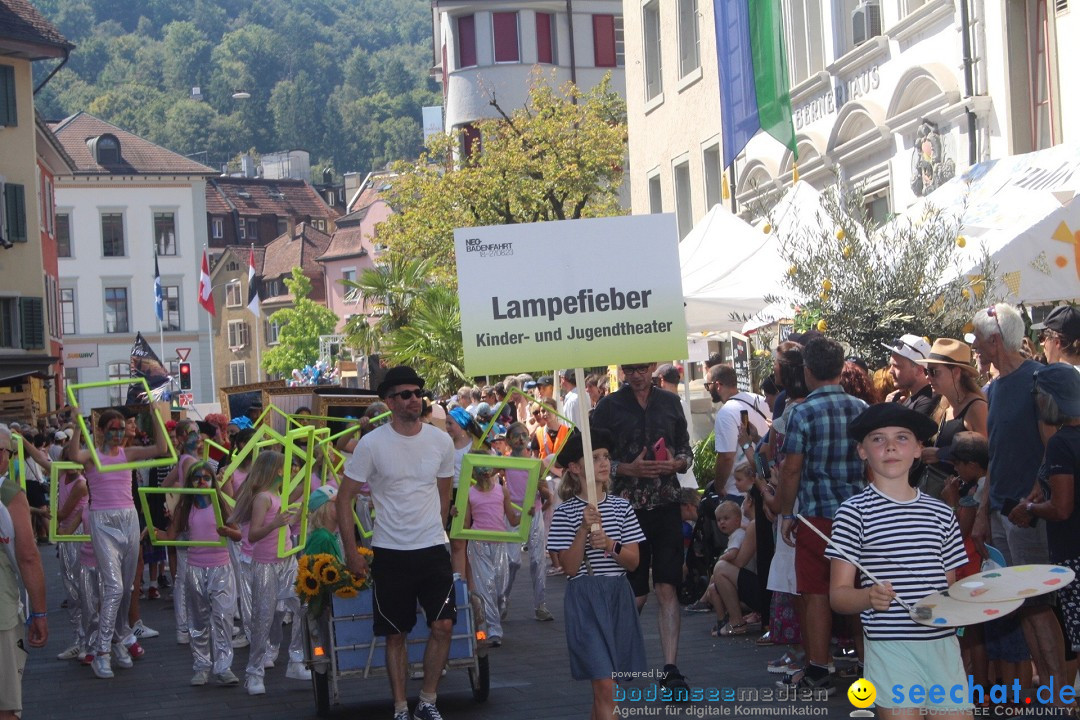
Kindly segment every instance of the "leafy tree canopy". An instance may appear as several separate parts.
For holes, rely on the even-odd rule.
[[[414,164],[399,163],[389,200],[397,213],[379,227],[379,239],[397,257],[431,259],[434,277],[453,286],[456,282],[453,240],[454,228],[599,217],[619,214],[618,196],[626,150],[625,104],[606,79],[585,94],[570,83],[556,90],[547,76],[538,72],[534,75],[527,106],[515,109],[501,108],[496,97],[490,100],[501,117],[474,123],[482,142],[473,144],[471,156],[462,157],[462,135],[433,137],[425,154]]]
[[[56,119],[84,110],[168,148],[218,168],[236,154],[254,146],[261,153],[300,148],[310,151],[313,166],[331,166],[340,172],[373,170],[399,159],[416,157],[422,150],[421,107],[440,103],[435,83],[430,77],[430,7],[414,0],[306,0],[301,8],[289,0],[54,0],[35,0],[35,4],[76,47],[67,66],[37,95],[37,106],[47,118]],[[36,63],[37,81],[53,68],[51,63]],[[252,95],[245,101],[231,98],[240,89]],[[193,87],[200,87],[203,100],[192,100]]]
[[[294,300],[293,307],[279,310],[270,315],[270,320],[281,325],[278,337],[279,343],[262,355],[262,366],[267,372],[289,378],[294,368],[299,369],[316,362],[319,357],[320,335],[333,334],[339,319],[333,311],[309,298],[312,288],[311,282],[299,267],[294,267],[290,278],[286,278],[284,282]]]

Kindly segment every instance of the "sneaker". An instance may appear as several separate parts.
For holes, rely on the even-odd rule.
[[[209,670],[200,670],[195,672],[190,681],[190,686],[203,686],[207,684],[209,676]]]
[[[290,679],[301,680],[311,680],[311,675],[310,670],[305,667],[303,662],[289,661],[286,672],[286,677]]]
[[[136,660],[140,659],[145,655],[145,651],[137,641],[135,641],[130,644],[124,645],[131,658]]]
[[[147,600],[156,600],[160,598],[160,592],[158,588],[152,586],[148,589],[147,596]]]
[[[186,645],[190,644],[190,632],[183,630],[176,630],[176,640],[177,644]]]
[[[239,684],[239,678],[229,669],[224,670],[226,671],[214,675],[215,682],[220,686],[234,686]]]
[[[69,647],[57,655],[57,660],[70,660],[78,658],[82,655],[79,647],[77,644]]]
[[[432,704],[421,701],[417,706],[413,716],[414,720],[444,720],[434,704]]]
[[[409,710],[403,710],[405,711],[396,712],[393,717],[393,720],[410,720]]]
[[[699,600],[685,607],[687,613],[704,613],[713,611],[712,606],[707,602],[703,600]]]
[[[684,701],[689,700],[689,693],[690,689],[686,681],[685,676],[681,674],[675,665],[665,665],[662,677],[660,683],[660,687],[670,691],[664,699],[679,701]]]
[[[239,648],[248,647],[250,643],[246,635],[241,634],[231,640],[231,645],[234,649]]]
[[[802,663],[792,653],[788,652],[777,658],[771,661],[767,665],[767,672],[775,674],[792,674],[802,669]]]
[[[111,657],[107,654],[100,654],[93,657],[91,665],[93,671],[96,677],[103,679],[113,678],[114,674],[111,668]]]
[[[160,588],[166,589],[171,587],[171,583],[167,575],[163,574],[159,576],[157,581]]]
[[[500,620],[506,621],[509,611],[509,598],[500,603]]]
[[[115,658],[117,667],[124,669],[129,669],[133,667],[133,661],[132,657],[122,643],[114,643],[112,646],[112,653]]]
[[[249,675],[246,680],[245,686],[248,694],[253,696],[256,695],[262,695],[266,693],[263,679],[255,676]]]
[[[263,663],[263,668],[266,669],[275,668],[275,659],[268,657]]]
[[[536,609],[535,613],[535,617],[537,621],[545,622],[554,620],[554,617],[544,605],[542,605]]]
[[[80,658],[80,664],[86,666],[91,666],[93,662],[95,655],[92,653],[87,653]]]
[[[549,576],[555,576],[564,574],[564,570],[560,567],[551,567],[545,572]]]
[[[139,640],[155,638],[159,636],[160,632],[145,625],[140,618],[132,629],[134,636]]]
[[[501,637],[497,636],[493,636],[488,639],[488,648],[496,648],[501,647],[502,643]]]

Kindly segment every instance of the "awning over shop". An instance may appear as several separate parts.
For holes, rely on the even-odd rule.
[[[29,355],[0,355],[0,383],[7,384],[16,379],[34,375],[44,378],[50,377],[50,366],[58,361],[59,357],[51,356]]]

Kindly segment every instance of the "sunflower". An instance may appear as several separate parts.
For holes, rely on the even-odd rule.
[[[363,557],[367,559],[373,558],[374,552],[369,548],[360,546],[358,549],[359,554]]]
[[[309,566],[308,570],[310,574],[318,578],[321,578],[323,570],[327,565],[333,561],[332,557],[327,554],[317,554],[319,555],[309,556]]]
[[[358,594],[357,588],[347,585],[335,591],[336,596],[344,599],[355,598]]]
[[[296,585],[297,594],[310,600],[320,594],[321,586],[319,579],[309,573],[306,572],[298,574]]]
[[[342,576],[340,570],[335,563],[326,563],[322,567],[318,576],[321,581],[324,585],[332,586],[340,582]]]

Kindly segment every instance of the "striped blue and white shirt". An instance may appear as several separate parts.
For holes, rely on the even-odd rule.
[[[967,560],[955,514],[945,504],[918,491],[913,501],[896,501],[871,486],[842,503],[835,516],[831,533],[832,540],[882,582],[890,582],[897,595],[913,606],[928,595],[948,588],[945,572],[966,564]],[[867,638],[875,640],[927,640],[949,637],[955,629],[930,627],[915,623],[899,602],[893,602],[885,613],[867,609],[860,614]],[[870,587],[873,583],[857,571],[856,588]],[[826,557],[844,559],[835,549],[826,547]]]
[[[609,494],[597,506],[602,518],[602,526],[605,534],[611,539],[624,545],[643,542],[645,538],[630,502],[623,498]],[[586,503],[578,497],[573,497],[559,505],[554,511],[547,544],[548,551],[556,552],[568,549],[573,543],[577,531],[581,524]],[[588,574],[585,562],[586,556],[591,564],[593,574],[599,576],[622,576],[626,571],[616,562],[614,556],[606,557],[603,550],[590,548],[586,545],[585,555],[577,574],[572,580]]]

